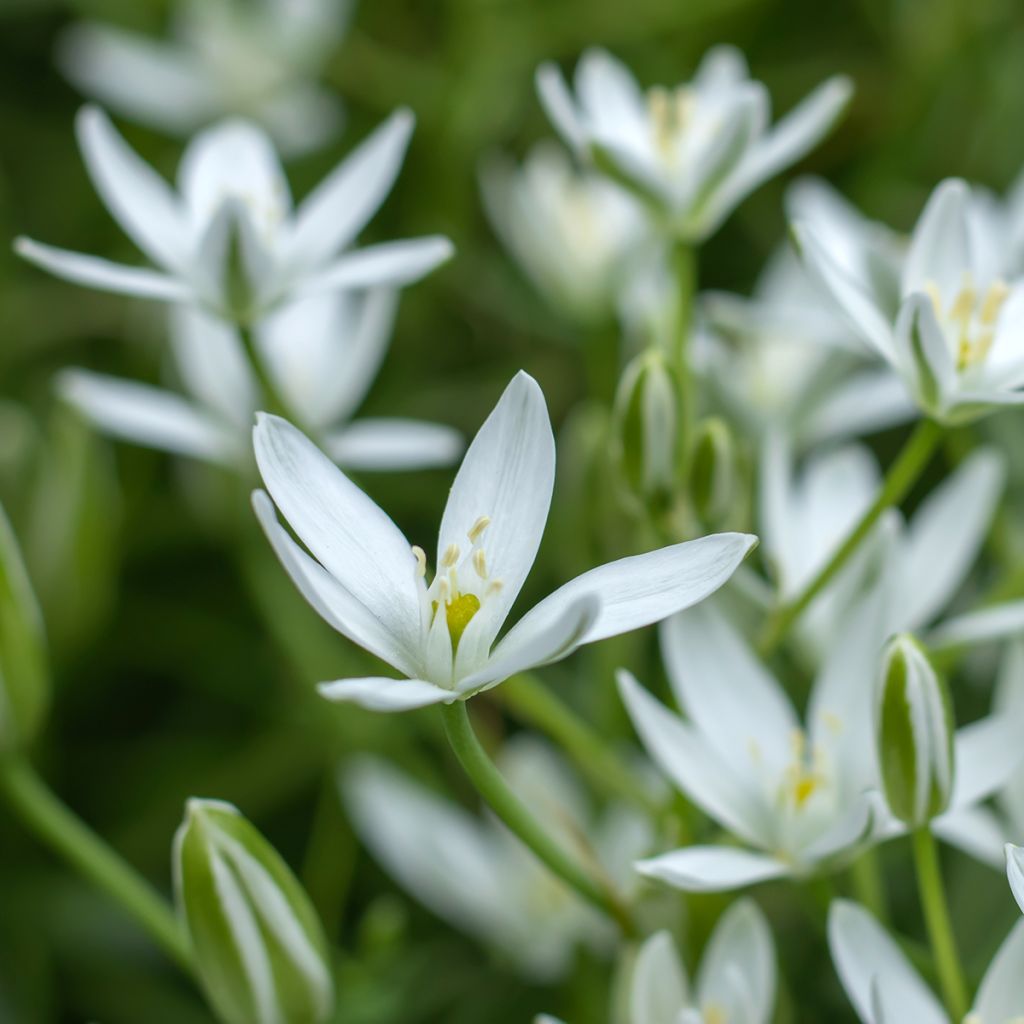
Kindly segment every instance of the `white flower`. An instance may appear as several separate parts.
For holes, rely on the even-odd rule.
[[[293,155],[321,145],[338,132],[344,116],[340,101],[313,82],[345,33],[351,0],[258,0],[254,3],[235,0],[180,0],[172,10],[169,39],[164,41],[106,24],[86,22],[73,25],[58,41],[58,62],[69,80],[84,92],[129,119],[185,136],[221,118],[230,115],[250,117],[267,129],[283,151]]]
[[[946,180],[936,188],[914,229],[900,272],[864,257],[859,268],[834,257],[831,227],[819,219],[798,220],[793,226],[807,265],[847,315],[866,346],[890,364],[925,414],[946,422],[960,422],[977,417],[996,406],[1024,402],[1024,282],[1007,278],[1008,268],[1000,263],[1006,250],[980,227],[970,188],[960,180]]]
[[[554,441],[542,392],[534,380],[523,372],[516,376],[470,446],[452,487],[439,531],[437,572],[429,586],[423,549],[411,547],[397,526],[299,431],[279,418],[262,415],[254,432],[257,462],[272,500],[314,557],[308,557],[278,524],[269,497],[260,491],[255,497],[255,507],[280,558],[307,599],[337,630],[394,667],[404,678],[371,677],[326,683],[321,690],[330,699],[355,702],[380,710],[401,710],[464,698],[529,668],[562,659],[579,646],[653,623],[708,596],[731,576],[756,539],[743,534],[720,534],[620,560],[587,572],[540,602],[494,643],[534,561],[549,510],[555,466]]]
[[[693,987],[680,961],[670,934],[664,930],[649,937],[639,949],[629,984],[629,1024],[767,1024],[772,1019],[775,1001],[776,981],[775,949],[770,930],[762,913],[751,900],[740,900],[733,904],[720,919],[706,946]],[[551,1017],[540,1017],[537,1023],[559,1024]]]
[[[604,50],[590,50],[581,58],[575,74],[575,98],[556,67],[547,63],[538,70],[538,90],[551,119],[569,146],[652,202],[668,220],[671,231],[690,242],[707,238],[750,192],[807,153],[822,138],[839,116],[852,93],[848,80],[838,76],[825,82],[773,128],[769,128],[770,100],[764,84],[750,79],[743,56],[732,47],[718,47],[707,53],[692,82],[671,88],[655,87],[644,93],[624,66]]]
[[[845,631],[835,641],[811,691],[805,727],[800,723],[785,691],[716,610],[706,605],[669,619],[661,628],[663,655],[672,691],[687,719],[680,718],[653,698],[626,672],[620,672],[620,689],[631,718],[650,755],[683,793],[746,846],[691,846],[638,863],[638,871],[687,891],[727,890],[774,878],[808,875],[846,857],[869,839],[899,835],[902,829],[891,817],[879,797],[873,723],[879,651],[884,635],[884,601],[876,595],[863,601],[850,613]],[[980,840],[972,833],[977,803],[1003,785],[1019,760],[1019,729],[1016,717],[995,714],[956,733],[956,774],[949,811],[932,823],[937,834],[988,860],[994,856],[989,832]]]
[[[912,965],[900,947],[870,913],[857,904],[842,899],[831,904],[828,923],[829,946],[836,969],[848,997],[863,1024],[954,1024],[938,999]],[[1024,920],[1017,923],[999,948],[984,975],[973,1005],[963,1024],[1014,1024],[1024,1011]]]
[[[982,449],[972,454],[920,504],[908,521],[891,509],[869,540],[800,618],[798,636],[817,659],[827,651],[852,603],[858,600],[867,583],[884,571],[889,592],[886,633],[922,630],[933,622],[959,592],[983,545],[1005,486],[1005,462],[993,449]],[[776,436],[764,446],[761,473],[759,524],[767,559],[772,568],[780,601],[792,600],[826,564],[874,500],[881,485],[877,463],[867,448],[851,445],[811,455],[797,473],[789,444]]]
[[[539,143],[519,167],[507,159],[496,158],[484,166],[480,181],[486,210],[499,237],[535,285],[554,304],[576,319],[590,322],[612,314],[631,257],[647,235],[646,220],[634,197],[590,172],[578,172],[563,151],[552,143]]]
[[[17,252],[57,275],[90,287],[159,300],[196,303],[243,323],[252,323],[276,305],[328,289],[396,286],[416,280],[452,255],[451,242],[438,236],[381,244],[345,252],[390,191],[399,170],[414,123],[407,110],[395,113],[293,210],[288,185],[270,140],[256,125],[243,121],[228,121],[199,134],[188,144],[179,167],[177,193],[130,149],[100,109],[87,107],[78,114],[77,129],[85,163],[98,193],[122,228],[159,269],[128,266],[19,238]]]
[[[391,289],[377,289],[362,294],[349,291],[321,293],[276,309],[253,327],[254,349],[276,394],[265,396],[237,327],[195,306],[176,305],[171,308],[172,351],[184,395],[79,369],[63,371],[60,380],[62,394],[104,431],[130,441],[244,470],[252,465],[251,426],[255,412],[276,396],[296,419],[314,434],[337,463],[354,470],[399,470],[451,464],[463,448],[461,436],[450,427],[404,418],[363,418],[349,422],[374,379],[387,346],[397,298]]]
[[[342,791],[359,836],[392,877],[404,888],[441,917],[506,953],[523,972],[538,980],[555,981],[571,968],[575,947],[585,944],[607,953],[615,930],[556,877],[493,817],[477,817],[378,759],[363,757],[347,765],[341,776]],[[619,805],[595,819],[578,784],[559,755],[538,739],[521,734],[504,744],[497,762],[501,773],[530,810],[574,856],[600,864],[601,870],[621,887],[636,883],[630,863],[651,848],[651,828],[644,817]]]

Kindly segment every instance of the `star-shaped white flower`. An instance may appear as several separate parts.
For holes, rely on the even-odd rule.
[[[76,119],[79,141],[92,182],[114,218],[158,269],[123,265],[20,238],[16,243],[18,253],[57,275],[85,286],[158,300],[199,304],[247,325],[282,303],[328,289],[397,286],[415,281],[452,255],[451,242],[438,236],[380,244],[345,252],[387,196],[397,176],[413,126],[411,112],[397,111],[293,210],[287,180],[269,138],[256,125],[243,121],[227,121],[196,136],[187,147],[179,167],[177,193],[124,142],[102,110],[87,106]]]
[[[826,81],[774,127],[769,129],[770,100],[764,84],[750,79],[742,53],[732,47],[718,47],[707,53],[692,82],[669,89],[658,87],[643,92],[626,67],[602,49],[587,51],[576,68],[574,97],[555,65],[545,64],[537,71],[540,97],[558,131],[572,148],[648,199],[667,217],[671,231],[690,242],[707,238],[751,191],[807,153],[826,134],[846,106],[852,90],[848,80],[840,76]]]
[[[891,365],[923,412],[943,422],[966,422],[999,406],[1024,403],[1024,283],[1006,263],[1010,251],[1005,241],[984,228],[977,201],[965,181],[950,179],[937,186],[914,229],[902,267],[881,264],[865,251],[854,261],[837,259],[834,251],[835,226],[822,217],[794,221],[794,231],[808,267],[849,319],[864,344]]]
[[[952,1020],[937,997],[917,972],[901,948],[867,910],[855,903],[837,899],[830,907],[828,926],[829,945],[833,961],[847,995],[862,1024],[961,1024]],[[971,1010],[962,1024],[1015,1024],[1024,1012],[1024,920],[1014,926],[996,953],[983,977]]]
[[[307,599],[333,627],[395,668],[404,678],[369,677],[323,684],[321,692],[331,700],[352,701],[380,710],[402,710],[465,698],[524,670],[564,658],[581,645],[645,626],[707,597],[730,577],[757,539],[740,533],[718,534],[620,560],[592,570],[564,585],[529,611],[501,639],[497,638],[535,558],[550,506],[555,466],[554,440],[542,392],[536,382],[522,371],[515,377],[469,447],[452,487],[440,527],[436,573],[428,584],[426,553],[410,545],[396,525],[297,429],[277,417],[260,415],[255,432],[256,459],[270,496],[258,491],[254,506],[280,558]],[[278,523],[270,497],[313,557],[307,555]]]

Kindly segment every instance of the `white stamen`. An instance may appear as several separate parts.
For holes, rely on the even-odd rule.
[[[481,515],[475,522],[469,531],[467,536],[470,541],[475,544],[480,537],[490,524],[491,520],[489,516]]]
[[[421,547],[414,545],[411,552],[414,554],[417,564],[416,572],[418,577],[425,577],[426,571],[426,558],[425,553]]]
[[[454,543],[450,543],[446,549],[441,559],[441,567],[447,569],[456,565],[460,557],[460,549],[458,545]]]
[[[488,574],[487,570],[485,553],[483,549],[479,548],[473,553],[473,565],[477,574],[482,580],[486,580]]]

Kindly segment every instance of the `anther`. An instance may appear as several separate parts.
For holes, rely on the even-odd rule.
[[[994,324],[1009,293],[1009,286],[1003,280],[998,280],[990,286],[985,294],[980,311],[981,322],[986,325]]]
[[[450,543],[443,554],[440,565],[444,568],[449,568],[456,565],[460,556],[460,549],[458,545],[454,543]]]
[[[487,570],[485,553],[482,548],[478,548],[473,555],[473,566],[478,576],[483,580],[487,579]]]
[[[490,524],[491,520],[489,516],[481,515],[475,522],[467,534],[469,540],[475,544],[480,537]]]
[[[426,571],[426,558],[424,550],[421,547],[414,545],[411,550],[416,560],[417,564],[416,574],[420,577],[425,577]]]

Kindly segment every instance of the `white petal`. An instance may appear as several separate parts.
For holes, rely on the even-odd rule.
[[[414,118],[410,111],[402,109],[396,112],[335,169],[298,207],[292,229],[283,244],[282,259],[292,267],[309,267],[321,264],[350,244],[377,210],[390,191],[400,170],[414,125]]]
[[[185,213],[177,197],[165,181],[128,146],[102,111],[92,106],[81,109],[76,121],[77,134],[88,172],[102,200],[124,230],[154,262],[178,268],[187,257],[189,243]]]
[[[982,450],[973,454],[925,500],[915,513],[906,535],[906,554],[901,573],[908,583],[902,589],[899,609],[901,616],[897,630],[914,631],[925,625],[950,601],[975,560],[991,524],[1005,480],[1005,462],[995,450]]]
[[[1008,880],[1012,893],[1022,912],[1024,912],[1024,847],[1008,843],[1005,848],[1007,873]]]
[[[317,562],[303,551],[280,525],[272,502],[264,490],[253,493],[253,506],[261,525],[283,566],[305,599],[338,632],[410,677],[414,677],[420,669],[418,652],[398,643],[377,617]]]
[[[643,876],[656,879],[685,892],[725,892],[787,876],[791,869],[784,863],[769,856],[727,846],[691,846],[653,858],[637,862],[636,869]]]
[[[447,238],[437,235],[383,243],[354,250],[342,256],[322,270],[303,280],[296,288],[299,297],[334,288],[374,288],[383,286],[400,287],[417,281],[449,259],[454,254],[454,247]]]
[[[1024,634],[1024,599],[995,605],[948,620],[936,627],[927,637],[929,648],[936,650],[965,645],[974,645]]]
[[[470,445],[454,481],[440,526],[437,552],[440,559],[451,544],[466,552],[471,544],[467,536],[483,516],[491,518],[480,543],[485,552],[489,579],[500,582],[500,588],[487,600],[495,609],[496,629],[500,627],[533,564],[548,515],[554,479],[555,445],[544,397],[537,381],[522,371],[515,376]]]
[[[736,835],[756,845],[769,845],[774,835],[773,821],[762,800],[760,787],[751,784],[749,779],[734,771],[732,759],[722,759],[698,732],[645,691],[631,674],[621,669],[617,674],[619,689],[624,705],[648,753],[670,779],[700,807]]]
[[[966,183],[957,179],[949,179],[936,186],[914,229],[902,273],[902,294],[906,296],[923,290],[929,283],[936,286],[944,297],[952,295],[962,287],[964,273],[971,271],[969,243],[968,206],[970,191]]]
[[[727,582],[757,541],[756,536],[723,532],[638,555],[624,558],[588,571],[555,591],[527,613],[515,628],[534,627],[585,594],[594,594],[600,599],[600,613],[581,643],[588,643],[624,633],[655,623],[708,597]]]
[[[908,393],[903,381],[888,368],[863,370],[852,374],[825,398],[808,419],[806,430],[811,440],[817,444],[870,434],[907,422],[918,415],[917,405]]]
[[[660,629],[661,648],[667,674],[678,704],[723,759],[730,761],[740,773],[754,781],[780,774],[792,760],[792,736],[800,724],[785,691],[749,649],[740,635],[717,610],[706,603],[662,622]]]
[[[666,931],[660,931],[646,939],[638,951],[631,979],[629,1001],[631,1024],[678,1024],[679,1015],[689,1002],[689,985],[671,934]]]
[[[951,810],[968,807],[988,797],[1002,787],[1019,768],[1024,754],[1024,746],[1021,742],[1023,709],[1013,709],[1006,712],[991,715],[958,729],[955,735],[955,777],[950,804]]]
[[[179,454],[233,466],[243,460],[242,435],[236,435],[229,427],[174,393],[134,382],[80,370],[65,370],[59,377],[59,387],[62,395],[103,431],[125,440]]]
[[[572,95],[559,68],[554,63],[546,63],[538,67],[535,80],[539,98],[554,127],[568,145],[578,153],[584,152],[587,144],[586,133],[580,121]]]
[[[366,709],[381,712],[396,712],[416,709],[440,703],[450,703],[456,698],[452,692],[420,679],[395,679],[384,677],[346,678],[345,679],[318,684],[318,692],[325,698],[336,703],[354,703]]]
[[[716,91],[741,82],[749,76],[749,70],[743,52],[731,45],[716,45],[709,49],[703,56],[691,82],[693,86],[712,95]]]
[[[163,301],[183,301],[190,297],[188,288],[181,282],[165,274],[145,268],[128,266],[89,255],[77,253],[48,245],[20,236],[15,243],[15,251],[24,258],[59,277],[90,288]]]
[[[271,497],[301,541],[341,585],[378,619],[400,648],[409,652],[420,649],[420,601],[415,579],[415,559],[405,538],[389,517],[298,430],[280,418],[260,414],[254,434],[256,460]]]
[[[943,841],[962,851],[971,857],[998,870],[1004,864],[1004,852],[1008,831],[1007,827],[991,808],[983,804],[949,811],[932,821],[931,828],[934,834]]]
[[[235,326],[196,306],[181,304],[171,308],[171,338],[177,367],[186,389],[206,406],[217,411],[223,417],[246,431],[251,425],[257,402],[257,386],[253,370],[247,359],[238,330]]]
[[[356,470],[396,471],[448,466],[454,463],[464,448],[463,436],[453,428],[438,424],[406,419],[369,418],[358,420],[341,430],[329,434],[325,440],[325,448],[334,460],[343,467]]]
[[[744,899],[733,904],[719,921],[703,954],[696,984],[700,1005],[713,1004],[728,1007],[736,1006],[735,974],[739,972],[745,984],[745,994],[750,996],[754,1016],[747,1018],[729,1017],[738,1020],[746,1019],[751,1024],[767,1024],[774,1010],[776,981],[775,951],[770,929],[764,916],[752,900]]]
[[[899,947],[869,913],[850,901],[838,900],[831,904],[828,923],[829,944],[834,964],[849,998],[864,1024],[875,1024],[872,990],[876,987],[880,1004],[886,1011],[886,1019],[894,1024],[949,1024],[949,1020],[937,999],[921,979]]]
[[[957,387],[956,367],[943,328],[939,325],[931,298],[919,292],[906,299],[899,310],[893,334],[892,350],[894,361],[920,405],[930,412],[945,412],[947,402]]]
[[[1024,919],[1016,923],[992,960],[981,982],[970,1016],[977,1015],[978,1022],[1011,1022],[1019,1017],[1024,1006]]]

